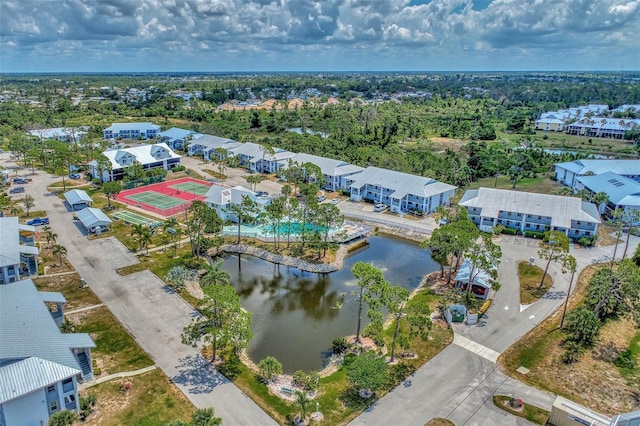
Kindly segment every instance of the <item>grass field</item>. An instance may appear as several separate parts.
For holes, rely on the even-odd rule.
[[[539,266],[533,265],[526,261],[520,261],[518,264],[518,272],[520,284],[520,304],[527,305],[534,303],[543,296],[552,285],[553,281],[550,275],[546,273],[543,284],[540,288],[540,282],[542,278],[543,271]]]
[[[156,191],[146,191],[141,193],[131,194],[127,195],[126,198],[155,207],[161,209],[166,209],[182,205],[186,203],[185,201],[177,198],[155,192]]]
[[[203,196],[207,193],[210,188],[210,186],[193,182],[185,182],[173,185],[170,185],[169,188],[175,189],[183,192],[194,193],[198,195]]]

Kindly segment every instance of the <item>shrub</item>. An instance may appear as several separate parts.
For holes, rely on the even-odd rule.
[[[96,403],[96,399],[95,395],[91,394],[84,398],[80,398],[80,419],[84,419],[90,415],[94,411],[93,409]]]
[[[503,234],[512,235],[517,235],[518,231],[518,230],[510,228],[506,228],[506,226],[502,231]]]
[[[282,364],[274,357],[269,356],[264,359],[258,363],[259,373],[262,380],[266,383],[270,382],[275,376],[282,374]]]
[[[240,365],[240,360],[236,353],[232,353],[223,363],[217,366],[218,371],[230,380],[233,380],[238,377],[241,372]]]
[[[349,345],[346,337],[341,337],[334,339],[332,343],[332,353],[335,354],[342,354],[346,352],[349,348]]]
[[[580,307],[572,311],[567,314],[567,324],[565,328],[570,335],[572,340],[580,344],[589,346],[594,343],[598,334],[601,323],[592,311],[584,307]]]
[[[619,354],[617,358],[614,360],[614,364],[619,368],[628,369],[634,369],[636,365],[636,362],[633,355],[631,351],[627,349]]]
[[[67,410],[63,410],[55,413],[51,415],[48,422],[48,426],[70,426],[74,424],[77,419],[77,414],[73,411]]]
[[[525,231],[524,234],[525,237],[540,239],[543,239],[544,235],[544,232],[536,231]]]
[[[578,361],[580,357],[584,354],[585,349],[583,345],[575,341],[570,340],[565,343],[564,348],[564,352],[562,355],[562,359],[564,363],[570,364]]]
[[[356,357],[351,364],[346,367],[348,380],[353,387],[358,390],[366,390],[375,391],[381,388],[387,380],[387,365],[383,357],[378,356],[374,351],[368,351]]]
[[[295,385],[298,386],[303,387],[306,381],[307,376],[305,372],[301,370],[297,370],[299,371],[294,372],[292,376],[292,380]]]
[[[596,237],[595,235],[590,237],[584,236],[579,239],[578,238],[578,243],[581,245],[585,247],[589,247],[594,246],[597,240],[597,235]]]
[[[180,164],[173,167],[172,170],[174,172],[178,172],[186,170],[186,167],[184,165]]]

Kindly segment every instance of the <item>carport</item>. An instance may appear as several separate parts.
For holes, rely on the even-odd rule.
[[[79,210],[88,207],[90,207],[93,201],[92,199],[85,191],[76,189],[72,189],[64,193],[65,200],[73,210]]]
[[[103,212],[99,209],[95,208],[87,207],[75,213],[78,219],[86,230],[90,233],[100,234],[104,231],[108,230],[108,225],[112,223],[112,220]]]

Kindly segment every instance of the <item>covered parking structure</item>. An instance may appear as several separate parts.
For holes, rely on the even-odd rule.
[[[104,231],[108,230],[108,225],[112,224],[112,220],[103,212],[99,209],[95,208],[87,207],[76,213],[77,218],[86,230],[90,233],[100,234]]]
[[[73,189],[64,193],[65,199],[69,206],[74,210],[78,210],[83,209],[87,207],[91,207],[93,200],[84,190]]]

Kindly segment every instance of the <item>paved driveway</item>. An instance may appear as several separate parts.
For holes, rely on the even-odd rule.
[[[167,287],[153,274],[147,271],[125,276],[118,275],[115,271],[119,267],[137,263],[137,259],[115,237],[89,241],[72,221],[73,213],[69,212],[58,197],[47,194],[46,186],[60,179],[41,172],[33,176],[33,182],[27,185],[27,193],[35,198],[34,210],[46,210],[51,222],[51,228],[58,236],[58,242],[67,248],[67,258],[102,301],[124,325],[155,362],[183,392],[197,408],[214,407],[216,415],[222,418],[225,425],[276,425],[274,421],[232,383],[210,367],[208,362],[200,356],[197,349],[181,343],[181,331],[196,315],[193,309]],[[0,157],[0,161],[6,161],[6,157]]]

